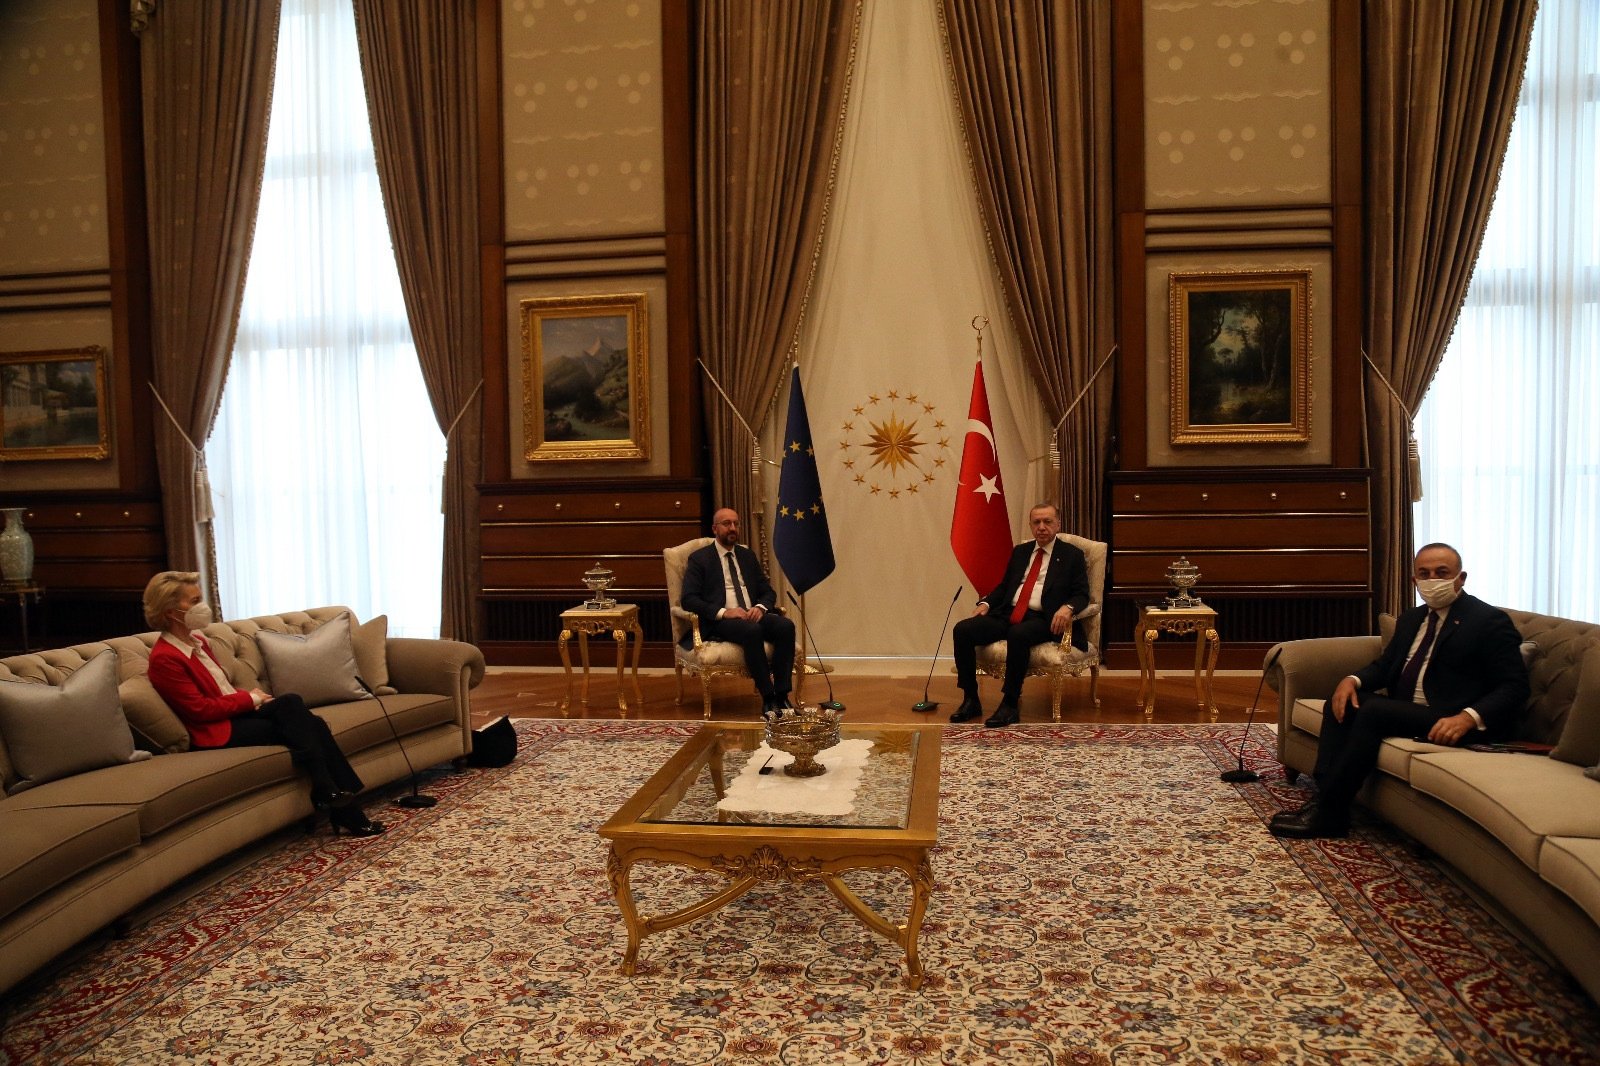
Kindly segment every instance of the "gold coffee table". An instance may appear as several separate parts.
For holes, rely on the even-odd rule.
[[[1197,702],[1201,711],[1208,711],[1211,722],[1216,720],[1218,712],[1213,693],[1213,678],[1220,647],[1216,611],[1210,607],[1178,608],[1142,605],[1134,636],[1141,675],[1139,702],[1147,721],[1153,718],[1156,680],[1154,643],[1162,632],[1195,637],[1194,676]]]
[[[598,832],[609,841],[608,876],[629,934],[621,972],[633,975],[642,938],[709,915],[764,882],[820,882],[869,928],[905,950],[907,985],[919,989],[925,975],[918,954],[918,935],[934,881],[929,854],[937,842],[941,727],[935,726],[846,726],[841,737],[872,740],[851,815],[831,816],[720,811],[717,806],[728,782],[742,770],[763,738],[759,725],[713,724],[701,728]],[[634,865],[643,862],[667,863],[720,873],[727,880],[723,888],[705,899],[664,914],[642,917],[635,906],[630,879]],[[897,924],[879,914],[844,884],[839,875],[854,869],[900,869],[909,879],[910,901],[905,924]]]

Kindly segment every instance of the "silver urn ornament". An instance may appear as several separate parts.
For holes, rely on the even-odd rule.
[[[1201,576],[1199,569],[1184,556],[1180,556],[1179,560],[1169,565],[1165,573],[1170,587],[1165,603],[1168,609],[1179,609],[1200,607],[1204,606],[1200,596],[1190,594],[1190,590],[1196,585]]]
[[[604,567],[597,561],[595,565],[583,575],[583,582],[593,595],[591,599],[585,601],[582,607],[592,610],[610,610],[616,606],[617,601],[607,596],[606,592],[615,582],[614,572]]]

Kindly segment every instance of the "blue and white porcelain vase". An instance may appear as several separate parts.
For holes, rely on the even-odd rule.
[[[25,508],[3,508],[5,519],[4,529],[0,533],[0,576],[9,584],[25,584],[31,579],[33,572],[34,548],[31,536],[24,527],[23,520]]]

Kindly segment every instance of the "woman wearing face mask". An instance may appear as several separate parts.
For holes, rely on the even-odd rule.
[[[166,572],[155,575],[144,590],[143,607],[146,623],[163,632],[151,651],[148,672],[150,683],[183,722],[196,749],[266,745],[287,746],[296,765],[312,779],[311,799],[318,810],[327,810],[335,828],[362,837],[383,832],[384,826],[367,818],[355,800],[364,785],[339,748],[324,720],[309,710],[297,694],[274,696],[260,689],[240,691],[231,684],[199,630],[212,622],[212,611],[201,599],[198,573]]]

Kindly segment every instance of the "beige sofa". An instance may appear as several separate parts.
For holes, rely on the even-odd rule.
[[[313,814],[308,787],[282,746],[189,751],[183,726],[150,687],[146,673],[154,632],[102,642],[0,659],[0,680],[60,686],[78,669],[108,648],[116,653],[119,700],[138,747],[161,754],[47,781],[0,798],[0,988],[0,994],[86,936],[112,924],[179,881],[224,855]],[[387,638],[385,619],[352,627],[358,670],[380,694],[406,749],[402,755],[375,699],[317,707],[369,789],[408,777],[406,754],[418,769],[465,756],[471,744],[469,690],[483,678],[484,662],[478,648],[454,641]],[[204,631],[231,679],[239,688],[272,687],[255,635],[261,631],[305,635],[349,612],[343,607],[214,624]],[[18,785],[19,771],[0,737],[0,782],[9,793]]]
[[[1551,756],[1456,749],[1396,737],[1384,742],[1378,768],[1360,795],[1362,804],[1440,856],[1516,929],[1562,963],[1596,1000],[1600,1000],[1600,779],[1600,625],[1519,611],[1507,611],[1524,639],[1532,689],[1521,739],[1557,746]],[[1323,704],[1341,678],[1376,658],[1393,620],[1385,619],[1385,635],[1288,641],[1269,650],[1267,682],[1279,692],[1278,754],[1290,781],[1313,770]]]

